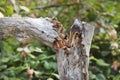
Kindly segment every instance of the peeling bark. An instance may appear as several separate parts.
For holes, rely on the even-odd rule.
[[[94,27],[86,23],[80,22],[76,19],[71,28],[70,32],[70,36],[68,38],[66,31],[58,20],[49,18],[40,18],[36,19],[30,18],[1,18],[0,21],[0,39],[4,39],[10,36],[12,36],[16,38],[19,41],[26,43],[30,42],[31,40],[35,40],[40,41],[48,46],[52,47],[56,49],[57,49],[56,56],[57,54],[58,71],[60,76],[60,80],[88,80],[88,73],[89,59],[89,55],[90,47],[94,30]]]

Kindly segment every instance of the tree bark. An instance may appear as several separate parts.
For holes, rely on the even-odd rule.
[[[89,55],[90,47],[91,43],[94,30],[94,27],[88,24],[83,22],[75,21],[72,27],[71,28],[71,33],[76,32],[79,30],[78,34],[81,34],[79,35],[78,36],[79,39],[77,40],[77,38],[72,36],[74,42],[75,41],[73,44],[71,42],[70,44],[72,45],[69,50],[70,50],[68,53],[67,49],[62,49],[64,48],[59,49],[57,54],[58,70],[60,75],[60,79],[63,80],[89,80],[88,73],[89,59]],[[76,43],[76,42],[77,42],[77,46]],[[78,41],[80,42],[78,42],[76,41]]]
[[[48,46],[53,47],[53,43],[56,39],[58,36],[57,31],[56,33],[56,28],[55,28],[53,23],[51,23],[51,20],[53,19],[47,18],[37,18],[39,19],[31,18],[0,18],[0,39],[4,39],[10,36],[11,36],[15,37],[18,41],[26,43],[30,42],[31,40],[35,40],[40,41]]]
[[[35,40],[40,41],[48,46],[55,48],[57,50],[56,55],[57,55],[58,71],[60,76],[60,80],[88,80],[88,75],[89,57],[90,45],[91,43],[94,30],[94,27],[86,23],[81,22],[76,19],[73,25],[72,25],[69,37],[68,37],[66,32],[61,23],[55,19],[47,18],[40,18],[36,19],[30,18],[1,18],[0,21],[0,39],[5,39],[10,36],[12,36],[16,38],[19,41],[26,43],[30,42],[31,40]]]

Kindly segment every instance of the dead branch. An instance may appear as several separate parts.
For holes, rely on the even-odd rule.
[[[27,43],[33,40],[41,41],[42,42],[47,45],[51,47],[53,47],[53,44],[56,39],[57,39],[58,35],[57,30],[56,32],[56,28],[54,28],[54,24],[52,23],[51,22],[52,19],[48,18],[40,18],[36,19],[30,18],[0,18],[0,39],[2,39],[6,38],[10,36],[14,36],[18,41]]]
[[[40,41],[48,46],[52,47],[56,49],[57,49],[57,56],[58,70],[60,77],[61,80],[89,80],[88,77],[89,56],[90,47],[94,31],[94,27],[84,22],[80,22],[80,21],[76,19],[72,26],[71,25],[70,35],[71,36],[67,37],[66,32],[62,25],[58,20],[49,18],[40,18],[36,19],[30,18],[1,18],[0,21],[0,39],[4,39],[10,36],[12,36],[16,38],[18,40],[22,42],[27,43],[32,40],[35,40]]]

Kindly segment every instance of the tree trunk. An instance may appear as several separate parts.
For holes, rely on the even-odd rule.
[[[3,18],[1,19],[0,20],[0,39],[3,39],[8,37],[9,36],[13,36],[19,41],[27,43],[32,40],[36,40],[40,41],[48,46],[52,47],[56,49],[57,49],[56,56],[57,54],[58,71],[60,76],[60,80],[88,80],[88,73],[89,59],[89,55],[90,47],[94,30],[94,27],[86,23],[82,22],[80,22],[76,19],[74,23],[71,28],[70,32],[70,36],[68,38],[67,36],[64,28],[63,28],[61,23],[55,19],[47,18],[31,19],[33,18]]]
[[[75,42],[79,41],[77,40],[77,38],[73,37],[71,37],[76,39],[73,39],[75,41],[74,44],[71,43],[72,47],[71,45],[69,53],[64,49],[59,49],[57,54],[58,70],[60,75],[60,79],[63,80],[89,80],[88,75],[89,58],[89,54],[90,46],[91,43],[94,30],[94,27],[86,23],[82,23],[82,22],[75,21],[72,27],[71,28],[71,33],[74,32],[74,33],[78,31],[78,30],[80,27],[82,29],[79,31],[80,35],[81,36],[78,36],[80,40],[78,40],[81,41],[77,43],[77,44],[76,46]],[[77,30],[74,30],[76,27],[78,29],[75,29]]]

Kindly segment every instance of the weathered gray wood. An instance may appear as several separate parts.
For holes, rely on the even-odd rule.
[[[6,38],[10,36],[14,36],[18,41],[24,42],[28,42],[32,40],[36,40],[40,41],[45,44],[51,47],[53,47],[53,43],[58,36],[58,35],[54,27],[54,24],[50,22],[52,20],[49,18],[40,18],[36,19],[30,18],[0,18],[0,39]]]
[[[72,25],[69,38],[66,38],[66,33],[64,29],[62,27],[61,23],[56,20],[57,19],[43,18],[34,19],[32,18],[0,18],[0,39],[3,39],[8,37],[11,36],[15,37],[18,40],[22,42],[27,43],[32,40],[35,40],[40,41],[48,46],[52,47],[57,49],[57,56],[58,70],[60,77],[61,80],[88,80],[88,73],[89,59],[89,55],[90,47],[94,30],[94,27],[86,23],[80,22],[76,19],[73,25]]]
[[[94,30],[94,27],[86,23],[80,22],[77,20],[76,19],[71,29],[71,35],[73,31],[77,32],[78,30],[80,34],[79,39],[80,43],[79,41],[78,45],[75,45],[75,43],[73,43],[73,46],[71,42],[70,44],[72,45],[70,48],[69,54],[67,50],[67,49],[62,48],[58,50],[57,56],[58,70],[60,75],[60,79],[63,80],[89,80],[88,78],[88,74],[89,58],[90,45],[91,43]],[[76,43],[77,41],[74,40],[77,40],[77,38],[73,40],[75,41]],[[73,35],[72,38],[74,38]]]

